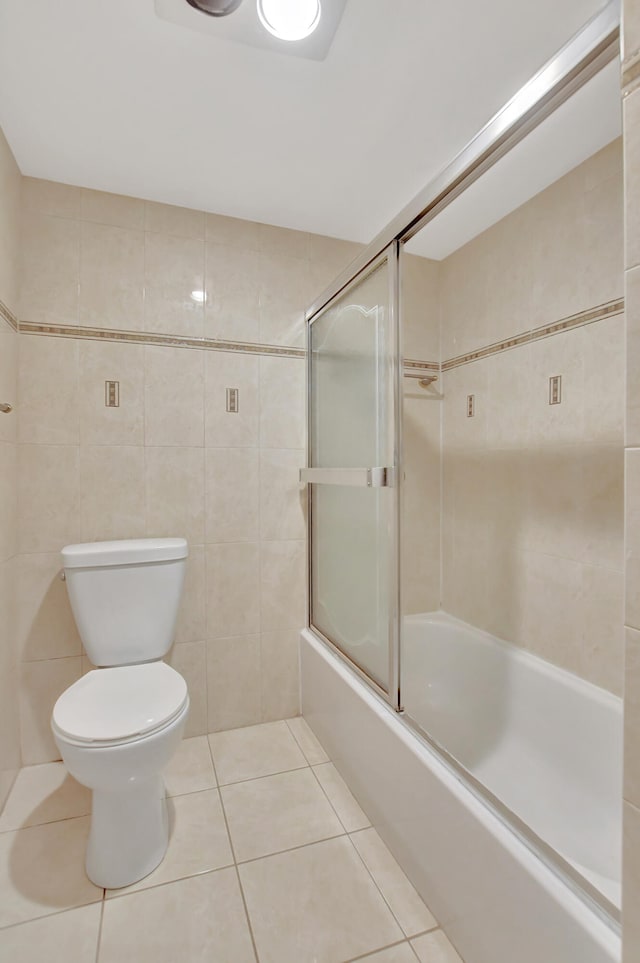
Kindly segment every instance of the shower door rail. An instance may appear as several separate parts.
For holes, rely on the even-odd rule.
[[[394,709],[400,709],[399,594],[399,510],[398,470],[400,419],[399,403],[400,365],[398,302],[399,246],[395,241],[307,320],[308,400],[308,467],[300,470],[300,481],[309,485],[309,627],[340,654]]]

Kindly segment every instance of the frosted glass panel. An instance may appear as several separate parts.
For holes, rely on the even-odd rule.
[[[394,466],[393,372],[395,339],[390,301],[390,266],[387,260],[330,306],[311,326],[310,427],[310,466],[316,468],[362,468]],[[311,622],[387,693],[390,687],[390,647],[396,611],[389,570],[395,557],[396,491],[391,488],[350,487],[333,484],[311,484]]]

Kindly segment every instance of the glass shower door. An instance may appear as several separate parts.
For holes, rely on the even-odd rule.
[[[309,466],[301,477],[310,483],[310,624],[356,666],[394,706],[398,706],[399,655],[398,572],[398,490],[396,485],[398,420],[397,416],[398,328],[398,249],[394,243],[309,321]]]

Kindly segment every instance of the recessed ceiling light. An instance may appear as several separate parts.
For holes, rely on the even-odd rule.
[[[286,41],[299,41],[309,36],[317,28],[321,14],[321,5],[320,0],[257,0],[257,7],[259,18],[266,30],[279,39]]]
[[[242,2],[242,0],[186,0],[191,6],[211,16],[220,17],[226,16],[236,10]]]

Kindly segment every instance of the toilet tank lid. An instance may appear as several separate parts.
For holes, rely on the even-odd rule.
[[[64,568],[70,568],[113,566],[182,559],[188,557],[188,546],[185,538],[149,538],[147,539],[133,539],[75,544],[64,547],[61,552]]]

